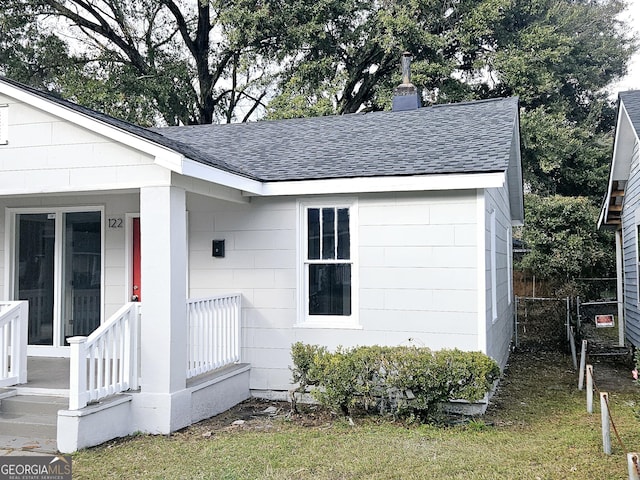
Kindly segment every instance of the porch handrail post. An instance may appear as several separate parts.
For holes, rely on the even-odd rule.
[[[22,301],[20,306],[19,317],[18,321],[19,325],[16,331],[16,335],[15,340],[18,347],[17,364],[16,372],[18,376],[18,383],[21,384],[27,383],[27,356],[28,334],[28,317],[29,301]]]
[[[132,390],[137,390],[139,386],[139,369],[138,360],[139,338],[139,333],[141,314],[141,303],[136,303],[130,313],[130,326],[129,339],[130,345],[129,360],[131,363],[128,372],[129,376],[130,388]]]
[[[85,345],[87,341],[87,337],[83,336],[78,336],[66,339],[70,346],[70,379],[69,402],[69,410],[78,410],[87,406],[87,388],[86,381],[87,371],[86,350]]]

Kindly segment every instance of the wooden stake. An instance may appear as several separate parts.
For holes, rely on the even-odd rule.
[[[587,412],[592,415],[593,411],[593,369],[592,365],[586,365],[586,373],[587,379],[586,384]]]
[[[605,454],[610,455],[611,453],[610,426],[610,422],[608,410],[607,406],[608,394],[607,392],[600,392],[600,402],[601,416],[602,430],[603,450]]]
[[[639,470],[640,458],[638,453],[632,452],[627,454],[628,470],[629,480],[640,480],[640,474]]]
[[[586,360],[587,340],[582,340],[581,354],[580,359],[580,366],[579,375],[578,388],[580,391],[583,390],[584,382],[585,366]]]

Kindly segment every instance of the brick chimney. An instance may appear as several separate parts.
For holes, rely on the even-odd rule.
[[[413,110],[421,107],[421,102],[418,90],[410,81],[411,71],[411,65],[412,55],[408,52],[404,52],[402,58],[402,83],[395,88],[393,92],[392,111],[400,111]]]

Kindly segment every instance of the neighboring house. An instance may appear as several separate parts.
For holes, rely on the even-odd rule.
[[[290,345],[297,341],[334,347],[371,344],[408,345],[483,351],[505,366],[513,330],[512,227],[524,222],[518,102],[514,97],[409,110],[227,125],[212,125],[143,129],[4,79],[0,81],[0,279],[6,300],[29,300],[28,356],[71,356],[70,408],[58,413],[58,447],[66,452],[137,431],[168,433],[223,410],[249,396],[286,399],[290,384]],[[88,367],[90,377],[116,378],[107,386],[84,385]],[[102,342],[86,362],[85,345]],[[86,344],[75,336],[87,335],[102,324]]]
[[[605,227],[615,229],[616,239],[618,321],[621,337],[636,347],[640,347],[640,296],[639,292],[640,236],[640,144],[639,140],[640,124],[640,91],[619,92],[617,118],[613,154],[608,185],[598,223],[599,228]]]

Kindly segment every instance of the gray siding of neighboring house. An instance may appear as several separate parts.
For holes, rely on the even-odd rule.
[[[638,227],[640,216],[640,172],[640,147],[637,140],[634,146],[629,179],[625,192],[625,200],[622,219],[623,245],[624,296],[626,331],[626,339],[636,347],[640,346],[640,312],[638,286]]]

